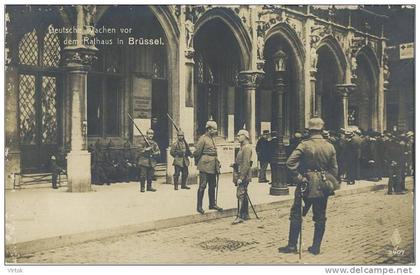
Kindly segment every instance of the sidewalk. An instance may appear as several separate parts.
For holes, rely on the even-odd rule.
[[[221,212],[209,211],[207,194],[205,196],[203,206],[207,214],[201,215],[196,212],[196,196],[198,185],[192,185],[190,190],[173,191],[173,185],[164,184],[162,180],[154,183],[157,192],[139,193],[139,184],[134,182],[114,184],[110,186],[92,186],[94,192],[82,193],[72,193],[66,192],[66,188],[54,189],[47,188],[29,189],[14,191],[9,190],[5,191],[6,229],[6,254],[23,254],[98,239],[124,234],[130,234],[145,231],[165,228],[236,215],[236,190],[231,180],[231,174],[223,174],[220,179],[219,188],[218,205],[226,209]],[[256,178],[249,186],[249,194],[258,212],[283,206],[288,208],[293,198],[294,188],[290,187],[290,194],[286,196],[269,196],[270,185],[266,183],[258,183]],[[379,182],[358,181],[355,185],[343,184],[342,189],[336,192],[336,196],[365,192],[386,188],[387,178]],[[250,208],[251,218],[253,215]]]

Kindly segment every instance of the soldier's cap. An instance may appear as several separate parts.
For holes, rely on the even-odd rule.
[[[147,134],[154,134],[154,130],[152,129],[148,129],[146,133]]]
[[[249,139],[250,138],[249,133],[247,130],[243,129],[242,129],[238,131],[237,136],[243,135],[247,138]]]
[[[53,154],[53,156],[51,156],[51,160],[56,160],[56,158]]]
[[[297,138],[302,138],[302,134],[300,132],[296,132],[295,134],[294,132],[294,137]]]
[[[184,136],[184,132],[181,130],[180,129],[177,133],[177,136]]]
[[[308,123],[308,126],[309,130],[322,130],[324,126],[325,123],[324,122],[321,118],[315,117],[316,118],[311,118]]]
[[[263,134],[269,134],[269,130],[263,130]]]
[[[217,129],[217,123],[215,121],[211,120],[210,120],[206,122],[206,124],[205,128],[208,129],[206,128],[211,128],[215,130]]]

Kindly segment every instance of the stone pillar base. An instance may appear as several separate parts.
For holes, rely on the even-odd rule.
[[[8,189],[13,189],[14,187],[14,179],[18,176],[13,175],[21,172],[21,165],[20,167],[21,160],[21,156],[20,151],[9,151],[7,156],[5,158],[5,188]]]
[[[71,151],[67,156],[67,166],[68,188],[67,192],[87,192],[91,191],[91,157],[89,152],[85,151]]]
[[[289,195],[289,188],[287,187],[277,187],[271,186],[270,189],[270,195],[278,196],[281,195]]]

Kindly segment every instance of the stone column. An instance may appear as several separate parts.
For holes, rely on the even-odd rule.
[[[356,85],[351,83],[349,84],[340,84],[336,85],[338,93],[340,94],[341,98],[342,109],[340,126],[344,129],[348,127],[348,110],[349,96],[350,94],[354,89]]]
[[[272,183],[270,189],[270,195],[289,195],[289,189],[287,185],[287,171],[286,164],[287,158],[285,148],[283,141],[284,131],[284,97],[286,85],[284,78],[285,71],[276,71],[275,76],[274,93],[276,94],[276,98],[278,102],[278,106],[276,112],[277,136],[278,145],[274,154],[272,162],[275,167],[271,167],[274,172],[272,175]]]
[[[256,98],[255,100],[256,89],[259,84],[264,72],[260,71],[242,71],[239,75],[239,81],[242,87],[245,94],[245,100],[246,104],[245,108],[246,118],[246,129],[249,131],[251,144],[256,144]]]
[[[19,124],[19,85],[18,87],[19,77],[16,65],[18,58],[18,42],[15,36],[17,32],[15,29],[12,33],[11,31],[10,18],[6,12],[5,17],[6,26],[5,35],[5,106],[4,104],[5,112],[4,124],[5,136],[5,175],[5,188],[9,189],[13,188],[13,183],[16,173],[21,173],[21,154],[20,147]]]
[[[19,129],[18,114],[19,116],[18,105],[19,90],[18,83],[18,75],[15,66],[7,66],[5,74],[5,83],[6,87],[5,96],[5,167],[5,186],[7,190],[13,188],[13,181],[16,173],[21,173],[21,161]]]
[[[313,117],[317,115],[320,115],[320,113],[318,109],[317,103],[316,84],[316,69],[311,69],[310,74],[310,83],[311,99],[310,97],[311,103],[311,116]]]
[[[91,161],[90,154],[87,150],[87,73],[91,63],[95,57],[95,50],[83,47],[68,47],[64,49],[64,61],[66,72],[66,93],[69,97],[71,101],[70,108],[66,115],[70,116],[71,130],[70,134],[71,138],[71,150],[67,156],[68,192],[86,192],[91,190]]]
[[[387,112],[388,94],[389,90],[387,86],[384,86],[383,93],[384,91],[384,96],[383,113],[383,131],[387,130]]]

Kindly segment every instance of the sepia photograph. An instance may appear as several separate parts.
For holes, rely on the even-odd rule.
[[[414,171],[415,109],[415,5],[331,4],[187,4],[148,5],[132,4],[4,4],[4,264],[8,273],[19,273],[18,266],[57,265],[224,265],[327,266],[323,274],[370,273],[412,273],[415,266],[415,192]],[[378,270],[369,271],[369,266],[379,266]],[[356,266],[367,266],[360,273]]]

